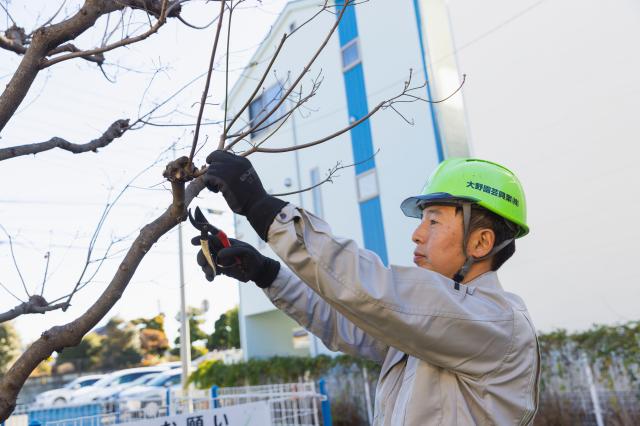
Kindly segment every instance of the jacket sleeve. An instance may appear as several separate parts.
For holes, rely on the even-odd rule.
[[[335,238],[325,222],[309,213],[292,205],[286,205],[277,216],[269,229],[268,242],[276,254],[315,292],[347,319],[373,338],[408,354],[445,368],[472,375],[483,375],[495,369],[506,355],[511,341],[514,315],[510,307],[465,286],[454,287],[454,282],[441,274],[417,267],[386,267],[375,253],[358,248],[354,240]]]
[[[334,351],[340,351],[352,355],[366,358],[381,364],[385,358],[388,348],[384,343],[371,337],[339,313],[320,297],[287,268],[282,267],[272,285],[264,290],[268,298],[282,311],[303,327],[322,340],[327,347]]]

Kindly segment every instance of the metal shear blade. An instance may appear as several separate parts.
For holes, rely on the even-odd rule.
[[[189,219],[192,225],[201,232],[200,239],[201,248],[207,262],[213,270],[214,276],[217,275],[217,268],[211,254],[208,237],[210,232],[216,234],[219,230],[208,222],[198,206],[195,211],[195,220],[190,211],[190,208],[188,212]]]

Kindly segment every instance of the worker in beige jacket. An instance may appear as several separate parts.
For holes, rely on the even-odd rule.
[[[245,216],[257,232],[289,268],[281,267],[279,262],[264,256],[251,246],[238,240],[231,240],[231,247],[225,248],[214,238],[210,238],[211,256],[219,266],[217,271],[245,282],[251,280],[261,287],[276,306],[324,342],[328,348],[377,361],[382,367],[376,391],[374,425],[531,425],[537,406],[539,355],[535,330],[523,301],[517,296],[502,290],[496,271],[515,251],[514,239],[527,234],[524,192],[518,180],[508,169],[494,163],[475,159],[452,159],[444,161],[432,174],[422,194],[405,200],[401,206],[404,214],[421,219],[411,239],[415,243],[414,262],[417,267],[385,266],[375,253],[358,247],[354,241],[333,236],[328,224],[312,214],[267,194],[248,159],[215,150],[206,160],[210,165],[204,181],[210,190],[221,191],[233,212]],[[201,251],[197,260],[210,281],[216,275]]]

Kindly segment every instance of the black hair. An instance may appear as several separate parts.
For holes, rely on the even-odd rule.
[[[486,228],[492,229],[495,235],[494,247],[509,239],[514,238],[518,228],[515,224],[501,217],[487,209],[476,204],[471,204],[471,215],[469,227],[469,234],[477,229]],[[493,255],[491,270],[496,271],[516,252],[515,240],[513,240],[498,252]],[[460,207],[456,207],[456,213],[463,209]]]

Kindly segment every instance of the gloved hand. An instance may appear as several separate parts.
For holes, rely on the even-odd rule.
[[[238,214],[246,216],[252,226],[263,240],[267,241],[268,230],[276,214],[288,203],[267,194],[254,168],[249,160],[226,151],[216,150],[209,155],[206,160],[209,165],[207,172],[204,177],[204,181],[207,188],[214,192],[221,192],[232,211]]]
[[[231,238],[229,238],[231,247],[224,248],[217,238],[209,237],[209,246],[211,250],[211,255],[217,267],[217,272],[231,277],[243,282],[254,281],[258,287],[263,288],[269,287],[275,279],[280,269],[280,263],[263,255],[252,246],[242,241]],[[206,279],[211,282],[215,276],[213,269],[207,262],[201,249],[197,255],[197,261],[205,274]],[[200,241],[200,236],[192,238],[191,243],[196,246],[201,246]]]

